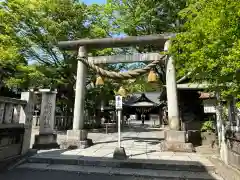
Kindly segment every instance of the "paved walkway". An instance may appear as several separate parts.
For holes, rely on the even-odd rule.
[[[113,153],[118,144],[118,133],[89,133],[87,138],[93,139],[94,145],[86,149],[64,150],[55,149],[49,150],[41,150],[31,159],[34,160],[22,165],[18,167],[28,174],[29,172],[25,169],[34,168],[44,170],[54,170],[63,171],[68,170],[74,172],[82,172],[101,173],[107,175],[102,177],[111,180],[112,178],[117,179],[106,174],[119,174],[114,171],[118,171],[127,176],[123,177],[117,177],[120,179],[132,179],[134,173],[140,176],[153,176],[155,173],[155,177],[186,177],[186,171],[175,171],[172,169],[184,166],[188,167],[198,166],[202,166],[206,168],[206,172],[195,172],[190,168],[187,176],[194,178],[200,177],[203,179],[209,179],[209,175],[210,176],[215,178],[210,178],[211,179],[222,179],[219,177],[215,177],[214,170],[214,166],[208,158],[212,154],[210,150],[208,154],[194,153],[160,152],[160,144],[164,137],[164,130],[149,128],[148,124],[144,129],[143,127],[134,125],[134,128],[125,128],[122,133],[122,145],[125,149],[128,159],[125,163],[135,163],[137,164],[142,163],[157,167],[167,166],[168,171],[164,170],[155,169],[133,169],[125,167],[120,170],[113,167],[105,167],[105,163],[120,163],[113,159]],[[58,143],[65,140],[66,136],[63,132],[58,135]],[[86,176],[86,179],[93,180],[99,176],[90,175],[92,176]],[[65,172],[60,177],[65,180],[68,176]],[[47,172],[37,172],[34,174],[42,174],[47,177]],[[16,177],[20,170],[14,171]],[[84,165],[85,162],[94,166]],[[78,178],[72,175],[71,175],[72,179]],[[84,174],[79,176],[85,179]],[[103,164],[95,167],[95,164]]]
[[[122,133],[122,145],[125,149],[127,156],[131,159],[154,160],[173,160],[181,162],[198,162],[207,166],[212,166],[211,162],[207,159],[205,155],[198,154],[194,153],[184,153],[164,152],[160,152],[160,143],[164,138],[164,131],[160,129],[145,129],[140,127],[136,128],[125,129]],[[117,132],[108,134],[104,133],[89,133],[88,137],[94,141],[94,145],[90,147],[85,149],[67,150],[42,150],[38,151],[38,157],[48,157],[71,158],[71,156],[74,158],[79,157],[77,158],[91,157],[112,158],[115,147],[117,147],[118,143],[118,136]],[[61,143],[61,141],[65,139],[65,135],[59,133],[58,138],[58,142]]]
[[[142,142],[141,145],[145,145],[147,144],[146,140],[150,138],[153,141],[158,141],[163,139],[164,137],[164,131],[158,128],[151,128],[154,123],[155,122],[149,121],[145,122],[144,126],[141,125],[141,121],[131,121],[129,127],[124,127],[123,131],[121,134],[124,141],[123,144],[125,143],[127,139],[129,140],[127,144],[129,144],[135,140],[139,142]],[[89,132],[88,134],[88,138],[92,139],[94,143],[109,143],[109,145],[112,143],[113,146],[114,142],[110,141],[115,141],[116,144],[117,142],[118,133],[117,132],[113,133],[110,133],[106,134],[105,129],[103,132],[99,132],[95,133]],[[58,136],[57,139],[59,144],[64,140],[66,139],[66,132],[58,132]],[[34,142],[34,136],[39,133],[39,129],[37,128],[38,129],[33,129],[31,140],[31,144],[35,143]],[[144,141],[146,142],[144,144],[143,140]]]
[[[125,148],[127,154],[130,158],[134,158],[138,159],[142,158],[145,159],[149,157],[153,156],[152,159],[160,149],[160,143],[161,141],[164,137],[164,132],[160,130],[140,129],[127,129],[129,130],[125,130],[122,134],[122,139],[121,143],[124,148]],[[103,157],[113,157],[113,152],[115,148],[118,144],[118,136],[117,132],[115,133],[89,133],[88,137],[93,140],[94,144],[94,145],[88,148],[84,149],[70,150],[63,153],[64,154],[84,156]],[[64,139],[63,135],[60,135],[59,142],[59,144],[62,139]],[[39,153],[43,152],[44,151],[39,151]]]
[[[167,152],[151,151],[147,151],[143,149],[142,150],[126,149],[126,152],[129,157],[129,160],[135,160],[143,162],[148,162],[157,163],[163,161],[171,161],[175,163],[184,164],[200,164],[206,167],[213,167],[214,165],[210,162],[206,156],[194,153],[181,153]],[[114,147],[112,148],[97,148],[93,146],[92,147],[87,149],[82,150],[76,149],[78,150],[66,150],[68,151],[61,150],[57,150],[39,151],[37,155],[35,155],[35,157],[40,158],[47,158],[68,159],[74,159],[72,160],[79,159],[88,160],[93,158],[100,159],[112,159],[113,155]]]

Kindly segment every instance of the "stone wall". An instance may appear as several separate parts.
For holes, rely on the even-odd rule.
[[[229,165],[230,165],[240,170],[240,134],[239,132],[235,132],[235,133],[228,134],[227,132],[226,139],[228,151],[227,152],[227,157]]]
[[[24,126],[18,125],[20,126],[12,126],[14,125],[6,127],[7,126],[1,126],[0,131],[0,161],[3,160],[10,158],[17,157],[15,156],[21,155],[22,146],[24,133]]]
[[[21,96],[21,100],[7,97],[0,97],[0,164],[8,160],[26,153],[30,147],[30,141],[32,125],[31,126],[32,120],[32,103],[33,105],[32,97],[33,97],[31,92],[24,92]]]

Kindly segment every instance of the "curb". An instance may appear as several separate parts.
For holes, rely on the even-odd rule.
[[[213,166],[205,166],[201,164],[191,164],[194,162],[188,163],[186,161],[185,165],[182,161],[180,165],[173,161],[170,164],[170,161],[164,160],[160,162],[152,162],[150,161],[146,162],[130,160],[117,160],[111,159],[107,160],[99,159],[80,159],[68,159],[41,157],[31,157],[27,159],[27,162],[32,163],[42,163],[49,164],[70,165],[76,165],[87,166],[104,167],[121,168],[142,169],[161,170],[182,171],[201,172],[207,172],[205,171],[211,172],[215,171],[215,167]]]
[[[18,157],[15,161],[16,161],[15,163],[11,163],[6,169],[7,170],[11,170],[18,166],[27,162],[28,158],[32,156],[37,153],[37,150],[30,149],[26,154]]]
[[[98,167],[89,167],[70,165],[56,165],[42,164],[26,163],[28,164],[24,164],[21,166],[17,168],[25,170],[28,169],[41,171],[44,172],[54,172],[52,171],[59,172],[65,172],[90,175],[88,174],[115,176],[131,176],[145,178],[156,178],[160,180],[172,179],[181,180],[187,180],[185,179],[192,180],[221,180],[218,175],[214,173],[202,172],[191,172],[177,171],[173,173],[172,171],[156,170],[149,170],[147,171],[142,169],[140,170],[133,169],[127,168],[120,168]]]

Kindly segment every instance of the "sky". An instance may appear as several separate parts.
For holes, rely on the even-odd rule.
[[[105,4],[107,0],[82,0],[83,2],[89,5],[90,4],[95,4],[93,3],[100,4]]]

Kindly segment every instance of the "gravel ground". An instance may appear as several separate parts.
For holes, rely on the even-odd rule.
[[[80,174],[73,172],[53,171],[44,171],[25,169],[14,169],[9,171],[0,173],[0,180],[101,180],[99,179],[106,180],[161,180],[157,178],[145,178],[130,176],[115,176],[111,175],[93,174]]]

